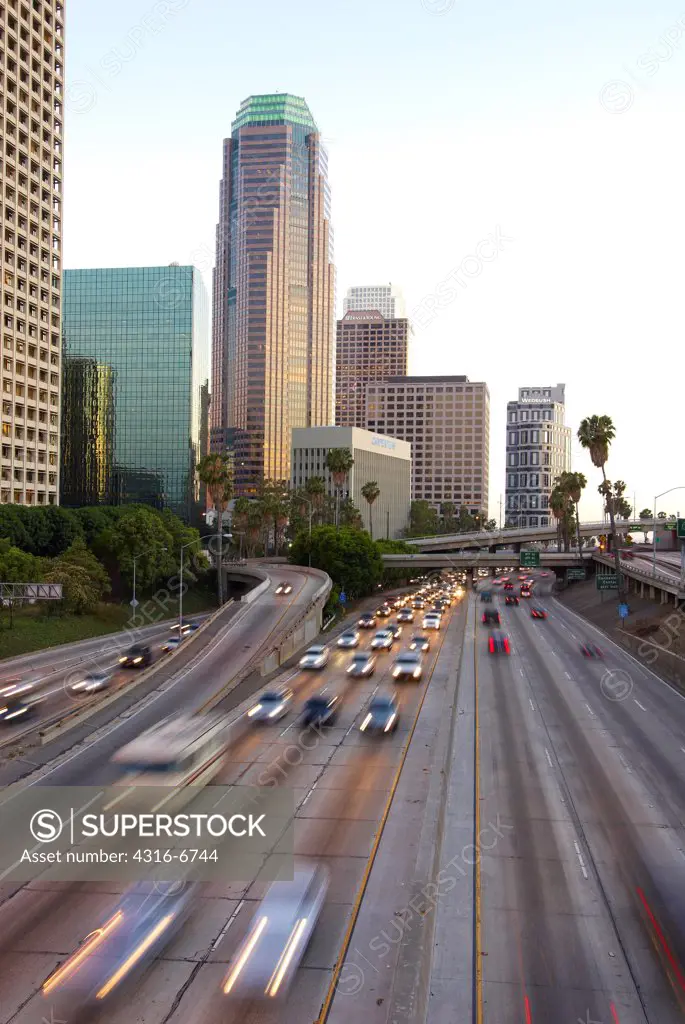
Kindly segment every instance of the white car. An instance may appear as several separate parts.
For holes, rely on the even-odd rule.
[[[181,644],[185,638],[185,634],[180,636],[172,636],[161,645],[161,650],[166,653],[170,653],[176,650]]]
[[[286,715],[292,706],[294,694],[288,687],[264,692],[259,698],[257,703],[247,712],[247,716],[254,722],[261,722],[278,721]]]
[[[112,680],[112,673],[103,671],[95,671],[84,674],[82,678],[76,680],[71,683],[69,689],[74,693],[82,693],[86,694],[98,692],[108,687]]]
[[[330,652],[326,646],[320,645],[314,645],[307,650],[300,660],[299,665],[300,669],[320,669],[324,668],[328,661]]]
[[[430,629],[435,630],[440,630],[442,621],[441,616],[437,613],[424,615],[422,626],[424,630]]]
[[[381,630],[376,632],[371,642],[370,646],[372,650],[390,650],[392,647],[395,639],[393,633],[389,630]]]
[[[422,675],[422,659],[420,654],[410,651],[400,653],[396,659],[392,671],[392,675],[395,680],[402,680],[406,679],[419,680]]]
[[[337,646],[341,648],[355,648],[359,645],[360,639],[360,633],[356,630],[345,630],[339,637],[337,641]]]
[[[287,595],[291,593],[293,588],[290,583],[282,582],[275,588],[275,593],[279,595]]]

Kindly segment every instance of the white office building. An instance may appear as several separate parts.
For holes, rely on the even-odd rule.
[[[344,302],[343,314],[353,311],[378,311],[387,319],[406,318],[405,301],[401,290],[391,283],[386,285],[366,286],[353,286],[348,289]]]
[[[373,505],[373,534],[375,538],[398,538],[408,526],[411,495],[411,446],[408,442],[354,427],[325,426],[309,428],[294,428],[292,434],[291,485],[293,489],[303,488],[310,477],[323,477],[328,494],[334,498],[336,492],[332,477],[326,467],[326,456],[331,448],[348,448],[354,460],[342,498],[349,497],[360,511],[366,529],[370,528],[370,509],[361,492],[363,485],[374,480],[378,485],[380,493]]]
[[[506,521],[518,527],[548,526],[555,524],[549,506],[550,497],[556,478],[563,472],[571,470],[571,428],[565,425],[565,385],[519,388],[518,399],[507,404],[506,471]]]

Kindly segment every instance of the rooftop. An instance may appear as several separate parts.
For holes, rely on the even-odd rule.
[[[304,98],[285,93],[277,93],[251,96],[243,101],[236,117],[232,124],[232,132],[249,125],[290,123],[306,126],[317,132],[317,126]]]

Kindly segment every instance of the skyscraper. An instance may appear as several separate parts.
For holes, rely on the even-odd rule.
[[[556,477],[571,467],[571,428],[565,425],[565,385],[519,388],[518,399],[507,404],[506,475],[506,519],[514,525],[522,527],[552,525],[549,501]]]
[[[287,94],[250,96],[242,104],[224,146],[213,298],[211,441],[212,450],[232,449],[237,494],[248,494],[260,478],[289,480],[292,428],[332,424],[333,418],[334,275],[327,160],[317,127],[304,99]]]
[[[405,318],[385,318],[380,312],[368,310],[364,311],[349,311],[337,322],[336,343],[336,400],[335,421],[337,426],[366,428],[366,389],[369,384],[393,376],[405,376],[408,371],[408,357],[409,321]]]
[[[194,467],[205,452],[209,342],[208,299],[199,271],[191,266],[67,270],[64,275],[63,329],[64,343],[64,368],[61,488],[64,505],[144,503],[170,509],[187,521],[198,520],[201,495]]]
[[[406,314],[404,298],[399,288],[389,283],[388,285],[364,286],[353,286],[349,288],[343,302],[343,314],[353,311],[366,310],[375,310],[381,313],[385,318],[405,318]]]
[[[457,508],[465,507],[473,514],[487,517],[489,492],[489,389],[484,382],[470,382],[467,376],[408,376],[391,378],[383,382],[370,384],[367,389],[367,429],[409,441],[412,448],[412,499],[427,501],[438,509],[443,502],[453,503]]]
[[[63,42],[64,38],[63,4],[52,0],[36,3],[0,3],[0,124],[3,147],[0,174],[2,198],[0,254],[0,302],[2,306],[2,361],[0,365],[1,394],[0,502],[45,505],[58,503],[58,482],[61,351],[60,320],[62,205]]]

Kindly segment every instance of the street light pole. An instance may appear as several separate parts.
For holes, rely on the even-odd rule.
[[[665,495],[681,489],[685,490],[685,486],[677,486],[669,489],[654,497],[653,514],[653,521],[652,561],[653,575],[656,576],[656,531],[657,509],[657,500]],[[681,575],[683,571],[682,564],[683,556],[681,553]]]
[[[196,543],[196,541],[191,541],[181,546],[180,553],[180,571],[179,578],[180,582],[179,591],[179,638],[182,634],[183,620],[183,581],[184,559],[184,549]]]

